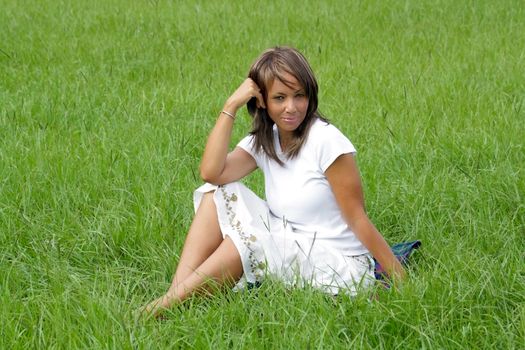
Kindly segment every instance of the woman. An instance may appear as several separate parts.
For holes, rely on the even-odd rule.
[[[200,168],[201,177],[208,183],[198,189],[194,195],[196,214],[189,231],[171,287],[165,295],[146,306],[145,311],[156,315],[162,310],[181,302],[198,291],[211,290],[209,282],[228,284],[259,283],[269,274],[291,285],[300,285],[307,283],[326,292],[336,294],[343,291],[354,294],[360,286],[366,286],[373,282],[373,254],[393,279],[404,279],[405,272],[381,235],[370,221],[365,212],[359,173],[353,156],[355,149],[348,139],[337,129],[326,121],[318,112],[317,83],[309,64],[301,53],[290,47],[278,47],[265,51],[250,68],[249,76],[227,100],[207,141]],[[232,152],[228,151],[237,111],[245,105],[253,118],[253,130]],[[262,200],[237,181],[258,168],[264,172],[266,201]]]

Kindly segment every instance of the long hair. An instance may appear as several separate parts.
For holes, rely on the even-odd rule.
[[[304,56],[294,48],[288,47],[274,47],[263,52],[251,67],[248,76],[260,87],[265,103],[268,99],[268,90],[274,79],[278,79],[285,84],[289,83],[284,77],[289,74],[295,77],[304,90],[309,102],[304,121],[299,126],[293,133],[293,139],[285,152],[286,158],[293,158],[297,156],[307,138],[310,129],[314,121],[318,118],[327,122],[318,111],[318,85],[312,69]],[[247,104],[248,113],[253,117],[251,136],[254,135],[254,149],[259,152],[261,148],[264,153],[279,164],[284,165],[283,161],[278,156],[274,145],[273,132],[273,121],[268,114],[266,108],[257,108],[256,98],[252,98]]]

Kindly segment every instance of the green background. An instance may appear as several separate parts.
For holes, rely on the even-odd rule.
[[[0,1],[0,348],[283,348],[520,348],[525,342],[525,179],[525,4],[521,1],[229,1]],[[293,45],[307,56],[320,83],[320,109],[356,145],[369,216],[390,243],[421,238],[423,245],[410,266],[410,278],[400,291],[377,290],[379,300],[369,301],[368,296],[331,298],[309,289],[289,290],[271,280],[257,290],[244,293],[225,292],[209,299],[195,298],[170,313],[165,321],[134,321],[133,311],[167,289],[193,212],[192,190],[199,185],[198,167],[205,140],[226,98],[244,79],[251,63],[264,49],[277,45]],[[245,110],[236,120],[233,144],[250,130],[250,120]],[[258,192],[263,192],[260,173],[245,181]]]

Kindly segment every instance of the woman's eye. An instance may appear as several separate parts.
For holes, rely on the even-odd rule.
[[[274,98],[274,99],[280,101],[284,100],[284,97],[282,96],[277,96],[275,97]]]

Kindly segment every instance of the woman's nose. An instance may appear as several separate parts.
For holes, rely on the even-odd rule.
[[[287,112],[294,112],[296,108],[295,103],[293,98],[291,98],[287,100],[285,107]]]

